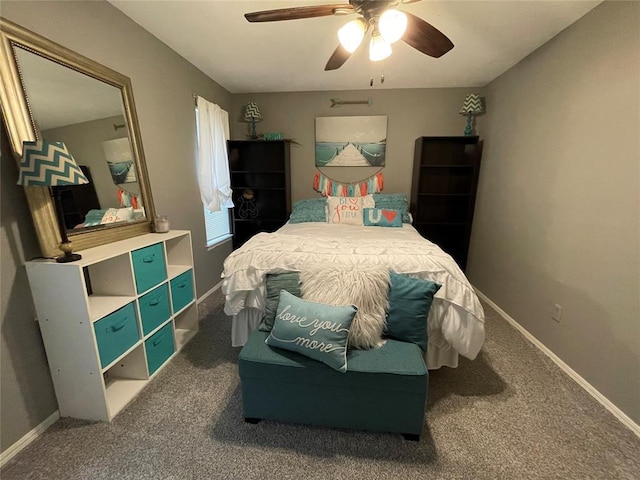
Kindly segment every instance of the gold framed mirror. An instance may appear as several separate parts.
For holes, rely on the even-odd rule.
[[[150,232],[155,214],[130,80],[126,76],[0,17],[0,98],[3,118],[16,161],[21,159],[23,142],[36,140],[63,141],[69,148],[77,163],[90,178],[89,185],[67,187],[63,223],[76,251]],[[52,257],[60,254],[61,231],[49,187],[24,186],[43,257]]]

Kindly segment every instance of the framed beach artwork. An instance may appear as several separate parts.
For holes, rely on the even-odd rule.
[[[124,137],[111,140],[103,141],[102,145],[112,179],[115,184],[133,183],[137,181],[135,166],[133,162],[133,156],[128,138]]]
[[[385,161],[387,126],[387,116],[341,116],[337,117],[315,117],[315,161],[317,167],[343,166],[348,167],[360,166],[375,167],[385,167]]]

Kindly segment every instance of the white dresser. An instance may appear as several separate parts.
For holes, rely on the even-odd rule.
[[[189,231],[171,231],[167,233],[152,233],[81,251],[82,259],[76,262],[57,263],[53,260],[27,261],[26,268],[52,376],[61,415],[84,419],[109,421],[129,403],[148,383],[153,377],[198,331],[198,315],[196,302],[191,236]]]

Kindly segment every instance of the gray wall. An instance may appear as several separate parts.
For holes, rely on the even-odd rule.
[[[245,139],[249,129],[248,124],[241,121],[244,106],[250,101],[258,102],[264,120],[256,125],[257,132],[283,132],[286,138],[291,138],[302,145],[291,145],[292,181],[292,196],[294,201],[320,195],[312,189],[313,176],[316,172],[314,143],[315,139],[315,117],[334,116],[387,115],[387,139],[386,166],[383,171],[385,192],[410,194],[414,146],[415,139],[420,136],[453,135],[462,135],[466,124],[466,118],[458,114],[467,93],[474,92],[482,93],[484,89],[450,89],[365,90],[279,93],[239,94],[233,96],[231,118],[231,134],[234,139]],[[363,167],[326,167],[321,169],[324,174],[339,181],[350,182],[365,178],[376,172],[377,168]],[[372,105],[349,105],[330,108],[330,98],[339,98],[343,100],[372,100]],[[478,117],[477,133],[482,134],[483,117]],[[367,75],[363,73],[363,83],[368,81]]]
[[[169,215],[172,228],[192,230],[198,295],[202,295],[220,281],[223,260],[231,250],[230,242],[211,251],[206,250],[203,211],[197,186],[195,151],[195,122],[193,93],[199,94],[231,112],[231,95],[225,90],[107,2],[2,2],[2,16],[115,70],[131,78],[155,207],[158,213]],[[2,337],[0,341],[2,356],[0,450],[5,450],[55,411],[56,405],[43,347],[36,325],[23,261],[39,254],[29,212],[22,191],[13,185],[17,178],[17,169],[12,159],[2,151],[2,210],[0,267],[2,272]]]
[[[41,254],[23,188],[17,185],[18,168],[12,154],[3,123],[2,129],[0,164],[0,304],[1,323],[0,328],[0,447],[2,451],[9,447],[55,411],[57,404],[38,325],[34,320],[35,311],[23,262]]]
[[[114,125],[121,125],[125,124],[124,116],[116,116],[49,129],[42,132],[42,138],[51,141],[63,141],[79,165],[88,167],[92,177],[92,183],[95,189],[101,208],[118,207],[117,190],[121,188],[136,195],[140,194],[139,184],[135,182],[119,185],[114,185],[102,145],[103,141],[121,138],[128,138],[126,129],[114,129]]]
[[[637,423],[640,423],[640,241],[639,212],[640,2],[605,2],[489,85],[487,91],[486,142],[467,274],[475,285]],[[560,324],[550,319],[554,302],[565,307]]]

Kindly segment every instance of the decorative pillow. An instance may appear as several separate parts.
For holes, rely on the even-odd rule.
[[[358,311],[352,323],[349,335],[349,346],[355,348],[370,348],[378,346],[382,343],[382,334],[384,329],[386,312],[388,308],[389,268],[381,265],[369,266],[358,264],[339,264],[333,263],[328,265],[317,265],[305,267],[300,273],[302,298],[306,300],[336,305],[352,304],[356,306]]]
[[[398,210],[402,212],[402,219],[403,223],[411,223],[411,220],[409,212],[409,202],[404,194],[373,194],[376,208]]]
[[[318,222],[327,222],[326,213],[326,198],[315,198],[311,199],[300,200],[294,203],[289,221],[291,223]]]
[[[131,206],[126,208],[122,208],[92,209],[87,212],[82,226],[95,226],[105,224],[132,220],[134,217],[134,210]]]
[[[347,372],[347,340],[350,326],[357,310],[355,306],[334,306],[305,301],[296,297],[285,291],[281,291],[279,304],[273,327],[270,334],[265,341],[268,345],[296,352],[322,362],[334,369],[343,373]]]
[[[426,353],[427,347],[427,317],[435,294],[440,289],[441,285],[433,282],[404,275],[390,272],[389,302],[389,310],[386,321],[386,336],[400,340],[415,343]]]
[[[103,217],[107,209],[90,209],[85,216],[83,223],[79,226],[93,226],[100,225]]]
[[[372,194],[362,197],[327,197],[327,218],[329,223],[336,223],[354,225],[363,225],[363,216],[362,212],[363,208],[371,208],[375,206]]]
[[[266,281],[265,315],[258,330],[267,332],[271,331],[280,299],[280,292],[283,290],[288,292],[297,297],[300,297],[300,276],[299,272],[285,272],[276,274],[267,274]]]
[[[101,220],[101,224],[105,224],[118,222],[127,221],[131,220],[133,216],[133,207],[127,207],[123,208],[107,208]]]
[[[364,226],[398,227],[402,227],[402,212],[398,210],[391,210],[376,208],[363,208]]]

